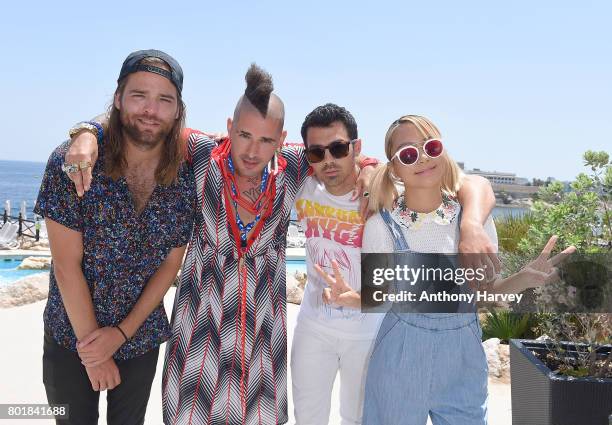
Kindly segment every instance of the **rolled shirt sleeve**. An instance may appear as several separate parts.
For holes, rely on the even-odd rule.
[[[82,232],[83,226],[83,220],[81,212],[81,201],[77,194],[73,183],[65,172],[61,169],[68,146],[68,142],[64,142],[52,152],[47,163],[34,210],[36,214],[52,220],[75,231]]]

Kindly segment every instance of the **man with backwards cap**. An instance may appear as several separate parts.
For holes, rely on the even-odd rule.
[[[97,424],[100,391],[108,390],[107,424],[143,424],[151,387],[155,373],[160,346],[172,333],[161,301],[180,267],[195,215],[195,187],[191,170],[184,163],[184,145],[180,138],[186,111],[182,100],[182,70],[176,61],[165,53],[152,50],[132,53],[123,64],[109,114],[108,126],[92,173],[94,177],[90,190],[82,197],[78,197],[68,175],[92,167],[89,161],[63,164],[68,143],[61,145],[50,155],[34,212],[45,217],[53,263],[50,275],[49,295],[44,315],[43,379],[49,404],[69,406],[66,414],[55,417],[60,424]]]
[[[172,336],[167,346],[162,385],[164,422],[168,424],[280,424],[287,423],[285,251],[290,210],[309,173],[309,166],[303,147],[284,146],[284,104],[273,92],[272,76],[253,64],[246,74],[247,89],[238,101],[232,118],[227,121],[228,138],[219,144],[197,131],[188,132],[187,157],[194,171],[198,206],[194,226],[173,310]],[[97,129],[88,124],[76,128],[86,130],[75,138],[66,159],[67,164],[95,159]],[[91,183],[86,171],[72,175],[80,194]],[[475,204],[485,201],[476,193],[483,187],[471,187],[471,201]],[[363,171],[358,186],[363,186]],[[370,162],[366,160],[359,164],[364,167]]]

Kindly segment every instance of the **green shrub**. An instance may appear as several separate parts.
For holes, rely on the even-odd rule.
[[[609,156],[605,151],[598,152],[586,151],[583,156],[584,165],[591,168],[590,176],[581,172],[571,184],[569,193],[561,182],[553,182],[539,192],[539,201],[535,202],[532,211],[531,224],[526,235],[517,245],[517,249],[530,255],[537,254],[551,235],[555,234],[559,236],[556,250],[560,250],[570,245],[575,245],[580,253],[594,253],[604,251],[612,239],[612,228],[608,204],[612,201],[612,166],[609,161]]]
[[[502,342],[507,343],[509,339],[518,339],[530,336],[532,320],[530,314],[522,314],[510,312],[505,310],[489,312],[482,326],[483,332],[483,340],[491,338],[499,338]]]
[[[496,227],[499,247],[499,251],[506,252],[516,252],[520,241],[527,236],[530,227],[534,221],[532,214],[528,212],[521,216],[509,215],[496,220]]]

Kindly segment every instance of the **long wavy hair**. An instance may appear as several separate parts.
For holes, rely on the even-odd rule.
[[[389,210],[392,209],[393,203],[399,195],[396,186],[404,184],[393,175],[391,159],[395,153],[392,149],[392,140],[395,130],[401,125],[409,124],[414,126],[424,140],[434,138],[441,138],[440,130],[426,117],[415,115],[405,115],[394,121],[389,127],[385,136],[385,152],[386,156],[389,161],[384,167],[379,167],[372,178],[369,202],[369,207],[370,211],[375,213],[384,208]],[[442,156],[446,164],[446,172],[442,178],[441,187],[442,191],[454,197],[462,184],[463,173],[458,165],[448,154],[445,148]]]
[[[178,117],[175,121],[168,135],[164,141],[161,156],[155,172],[155,178],[157,183],[164,186],[170,185],[177,180],[179,170],[185,158],[186,148],[186,141],[181,136],[181,130],[185,127],[186,107],[182,99],[181,93],[177,90]],[[120,112],[115,106],[113,101],[109,107],[107,115],[108,119],[105,144],[105,173],[116,181],[122,175],[127,165],[125,157],[125,144],[122,131],[123,127],[120,117]],[[145,58],[140,63],[159,67],[169,70],[169,66],[163,60],[156,58]],[[115,94],[121,98],[129,75],[119,81]]]

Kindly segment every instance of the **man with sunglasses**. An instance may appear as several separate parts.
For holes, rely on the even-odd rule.
[[[361,151],[362,140],[358,138],[357,124],[351,113],[343,107],[329,103],[316,108],[306,117],[301,129],[302,138],[306,148],[306,156],[315,174],[308,177],[302,189],[297,195],[295,207],[306,237],[306,258],[308,279],[295,328],[291,354],[292,385],[296,424],[301,425],[325,424],[329,422],[332,389],[336,375],[340,373],[340,414],[343,424],[361,424],[366,370],[371,350],[382,316],[377,314],[361,312],[360,283],[362,234],[366,217],[360,213],[359,202],[352,198],[359,172],[357,158]],[[474,191],[481,191],[490,211],[494,202],[490,187],[482,178],[468,179],[467,189],[458,195],[471,210],[467,217],[480,217]],[[424,149],[428,155],[435,156],[441,154],[441,143],[432,141]],[[333,277],[340,275],[346,285],[335,284]],[[411,161],[414,153],[410,150],[402,160]]]
[[[360,311],[360,250],[364,220],[359,211],[359,202],[352,197],[359,171],[357,158],[361,151],[361,141],[358,137],[355,119],[348,110],[340,106],[329,103],[316,108],[306,116],[301,129],[302,138],[306,148],[306,156],[315,174],[308,178],[296,198],[295,208],[306,237],[306,259],[308,280],[298,316],[292,344],[291,357],[292,387],[295,417],[297,425],[328,424],[333,384],[338,372],[340,373],[340,414],[343,424],[361,424],[365,368],[379,320],[375,314],[364,315]],[[332,291],[318,271],[322,270],[334,276],[334,267],[350,285],[342,295]]]

